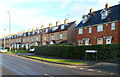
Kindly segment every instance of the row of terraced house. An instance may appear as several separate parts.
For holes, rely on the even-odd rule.
[[[45,28],[43,24],[41,27],[41,29],[36,28],[35,30],[33,29],[30,31],[19,33],[15,35],[10,35],[12,36],[5,37],[0,40],[1,43],[0,44],[1,46],[10,47],[18,49],[21,47],[27,49],[29,49],[31,45],[32,46],[42,45],[53,44],[69,44],[84,45],[88,45],[105,44],[109,44],[120,43],[120,4],[110,7],[108,3],[107,3],[103,9],[96,11],[95,11],[91,8],[88,14],[87,15],[83,15],[82,19],[78,25],[76,21],[71,22],[67,19],[64,20],[64,24],[60,24],[60,23],[61,22],[57,21],[55,26],[54,26],[51,24],[48,25],[50,26]]]

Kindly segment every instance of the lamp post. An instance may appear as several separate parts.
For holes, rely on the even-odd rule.
[[[11,16],[9,11],[7,12],[9,15],[9,36],[11,33]],[[10,36],[9,38],[9,47],[11,51],[10,42]]]
[[[4,49],[5,47],[5,36],[4,38]],[[4,37],[5,35],[5,27],[4,29]]]

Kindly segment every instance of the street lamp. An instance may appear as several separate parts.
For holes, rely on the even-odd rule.
[[[9,36],[11,33],[11,23],[10,20],[11,22],[10,18],[11,19],[9,10],[7,13],[9,14]],[[10,36],[9,38],[9,47],[11,51],[10,42]]]
[[[4,49],[5,47],[5,36],[4,38]],[[5,27],[4,29],[4,37],[5,35]]]

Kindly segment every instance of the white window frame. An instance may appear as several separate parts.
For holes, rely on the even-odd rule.
[[[83,45],[83,40],[78,40],[78,45]]]
[[[111,25],[111,30],[115,30],[115,23],[114,21]]]
[[[78,30],[78,34],[83,34],[83,28],[79,28]]]
[[[59,39],[63,39],[63,34],[60,33],[59,35]]]
[[[92,27],[89,27],[89,33],[92,33]]]
[[[99,32],[103,31],[103,25],[98,25],[97,28],[97,32]]]
[[[103,38],[99,38],[97,39],[97,44],[103,44]],[[98,41],[101,40],[102,40],[102,43],[99,43]]]

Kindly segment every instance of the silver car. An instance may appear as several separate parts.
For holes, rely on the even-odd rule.
[[[7,52],[7,49],[3,48],[5,47],[0,47],[0,52],[4,52],[2,53]]]

